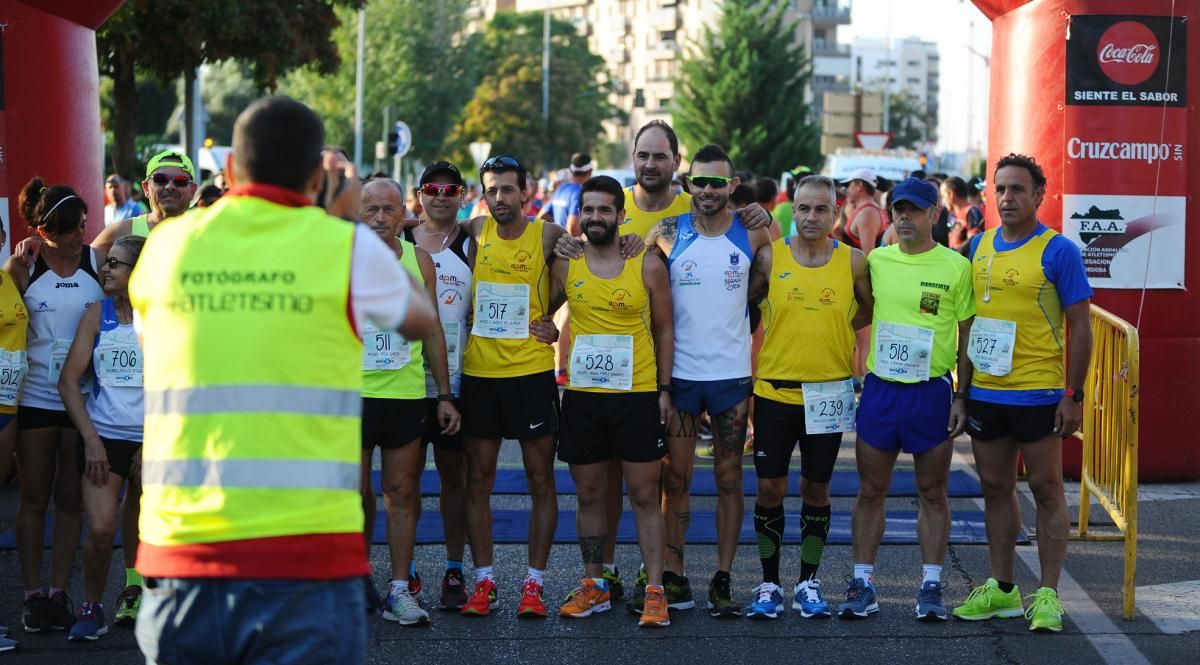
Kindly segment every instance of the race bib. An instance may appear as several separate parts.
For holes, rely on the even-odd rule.
[[[856,403],[853,380],[846,380],[817,383],[802,383],[806,434],[818,434],[855,431]]]
[[[52,343],[50,351],[50,361],[48,369],[48,376],[50,385],[52,389],[56,387],[67,358],[71,344],[71,340],[59,340],[55,339]]]
[[[580,335],[575,337],[571,352],[570,373],[570,386],[574,388],[605,388],[617,390],[631,390],[633,381],[633,341],[630,335]]]
[[[143,384],[143,366],[140,349],[135,332],[131,329],[119,329],[110,333],[102,334],[96,348],[95,369],[100,385],[107,387],[134,387],[141,388]]]
[[[924,381],[929,379],[934,336],[934,331],[930,329],[904,325],[881,321],[876,325],[875,362],[874,373],[882,378],[905,381]]]
[[[504,284],[485,282],[476,283],[474,319],[471,333],[479,337],[503,339],[525,339],[529,337],[529,301],[530,287],[526,284]]]
[[[363,334],[363,350],[362,369],[367,370],[399,370],[406,366],[410,360],[411,351],[409,342],[397,333],[379,329],[369,322],[364,325]]]
[[[460,334],[461,326],[461,322],[443,322],[442,326],[445,339],[445,344],[449,376],[459,375],[461,363],[461,339]]]
[[[27,368],[26,351],[9,351],[0,349],[0,405],[11,406],[16,406],[19,393]]]
[[[968,355],[976,370],[994,376],[1004,376],[1012,372],[1012,357],[1016,333],[1016,323],[1012,321],[980,317],[976,317],[972,325],[969,338]]]

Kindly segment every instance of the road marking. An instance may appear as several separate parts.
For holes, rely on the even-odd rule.
[[[1137,608],[1165,634],[1181,634],[1187,632],[1200,630],[1200,617],[1195,610],[1200,604],[1200,580],[1137,587]]]
[[[1149,665],[1149,661],[1140,653],[1132,642],[1099,607],[1073,578],[1064,566],[1060,576],[1058,588],[1059,597],[1069,617],[1107,665]],[[1016,554],[1036,578],[1040,578],[1040,564],[1036,547],[1016,547]],[[956,449],[953,458],[966,472],[978,480],[978,476],[970,461]],[[980,509],[984,509],[984,501],[982,497],[973,499]]]

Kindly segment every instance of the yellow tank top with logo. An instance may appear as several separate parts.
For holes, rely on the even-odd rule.
[[[782,238],[772,243],[772,267],[767,296],[763,305],[764,342],[759,352],[755,395],[793,405],[803,404],[803,394],[798,382],[823,382],[848,379],[853,373],[852,366],[855,338],[851,322],[858,310],[851,264],[851,247],[836,241],[831,257],[825,265],[815,268],[802,266],[794,258],[789,242],[796,238]],[[788,382],[788,387],[781,388],[771,384],[771,379]]]
[[[686,192],[678,192],[668,207],[660,211],[648,212],[640,210],[635,203],[633,191],[635,187],[631,186],[625,189],[625,204],[626,216],[619,229],[620,235],[636,234],[645,239],[650,230],[664,218],[681,215],[691,211],[691,195]]]
[[[423,342],[419,340],[407,341],[395,331],[380,329],[368,322],[362,331],[364,351],[363,364],[363,396],[369,398],[396,399],[412,400],[425,398],[425,363],[423,353]],[[399,263],[413,278],[420,287],[425,285],[416,256],[415,244],[401,238],[395,238],[402,251]]]
[[[17,289],[15,282],[7,272],[0,271],[0,414],[10,415],[17,413],[17,402],[27,368],[26,358],[28,315],[21,293]]]
[[[972,264],[977,326],[980,318],[1014,322],[1016,335],[1012,346],[1011,371],[1003,376],[995,376],[977,370],[973,374],[972,385],[981,388],[1003,390],[1049,390],[1062,389],[1064,385],[1064,311],[1055,286],[1046,276],[1042,264],[1042,257],[1049,243],[1058,233],[1051,229],[1033,236],[1018,248],[1004,251],[994,251],[997,227],[985,232],[979,243]]]
[[[569,262],[565,290],[570,313],[572,344],[569,373],[573,381],[587,377],[589,385],[596,383],[595,377],[614,378],[614,384],[632,379],[630,389],[592,385],[577,387],[573,385],[568,389],[602,393],[635,392],[652,392],[657,390],[657,369],[653,336],[651,331],[650,298],[642,277],[643,262],[647,252],[642,252],[638,257],[626,260],[621,273],[614,278],[600,278],[593,274],[584,257]],[[586,344],[578,343],[584,335]]]
[[[474,268],[472,327],[463,358],[463,374],[471,376],[490,378],[503,378],[529,375],[554,370],[554,348],[529,335],[528,324],[546,315],[545,306],[549,299],[549,270],[545,259],[542,241],[544,221],[529,221],[520,237],[507,241],[497,234],[498,224],[490,215],[485,221],[479,239]]]

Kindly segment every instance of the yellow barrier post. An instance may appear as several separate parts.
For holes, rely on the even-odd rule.
[[[1132,325],[1100,307],[1091,305],[1091,324],[1093,344],[1090,370],[1085,391],[1085,405],[1082,432],[1083,450],[1078,531],[1075,538],[1090,540],[1124,540],[1123,617],[1128,620],[1134,617],[1137,537],[1137,501],[1138,397],[1140,374],[1139,332]],[[1088,533],[1090,505],[1093,496],[1112,519],[1121,535],[1092,535]]]

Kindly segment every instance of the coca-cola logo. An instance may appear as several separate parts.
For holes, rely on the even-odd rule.
[[[1135,85],[1143,82],[1152,76],[1158,64],[1160,51],[1158,41],[1153,32],[1143,23],[1135,21],[1122,21],[1111,26],[1101,35],[1097,49],[1097,60],[1104,74],[1114,82],[1125,85]]]

